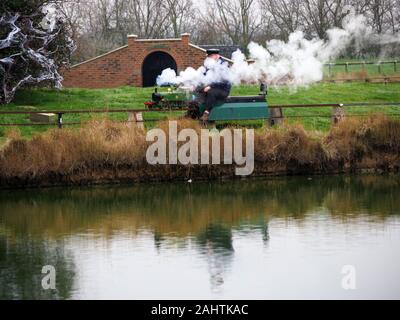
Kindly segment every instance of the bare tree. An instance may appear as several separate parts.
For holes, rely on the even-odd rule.
[[[115,48],[126,44],[128,34],[136,34],[140,37],[147,38],[161,38],[167,36],[168,32],[171,26],[169,10],[173,10],[162,0],[59,0],[62,4],[64,14],[75,32],[74,39],[78,45],[78,49],[74,57],[76,61],[84,60],[92,56],[104,53]],[[190,4],[190,0],[164,0],[174,4],[176,32],[179,32],[178,28],[183,28],[186,20],[182,17]],[[179,7],[184,1],[188,3],[183,8]]]
[[[64,16],[65,20],[65,22],[69,27],[71,34],[72,38],[75,39],[81,31],[80,29],[81,21],[81,12],[80,12],[82,5],[82,1],[80,0],[66,0],[62,1],[58,1],[57,3],[59,7],[60,13]]]
[[[281,39],[287,40],[289,35],[301,27],[302,14],[301,9],[301,2],[297,0],[260,0],[261,7],[263,14],[267,16],[271,16],[274,24],[279,30],[279,34]]]
[[[391,9],[394,3],[394,0],[370,0],[368,3],[368,11],[370,15],[372,24],[377,33],[381,33],[387,31],[390,27],[390,17]]]
[[[302,17],[306,23],[306,27],[305,28],[309,34],[318,36],[320,38],[324,38],[326,35],[326,30],[328,30],[330,26],[329,17],[329,13],[330,9],[327,5],[327,0],[303,0],[303,13]]]
[[[203,0],[199,2],[192,0],[57,0],[61,6],[78,47],[74,57],[78,61],[84,60],[92,56],[103,53],[125,44],[127,34],[135,34],[143,38],[179,37],[183,32],[191,32],[194,43],[205,44],[235,45],[246,48],[250,41],[264,42],[273,38],[287,40],[290,34],[297,30],[302,30],[309,37],[325,38],[327,30],[333,27],[341,27],[344,19],[350,12],[349,8],[367,17],[370,24],[378,32],[398,32],[400,21],[400,0],[210,0]]]
[[[143,38],[159,38],[164,36],[168,28],[168,15],[163,4],[163,0],[125,0],[126,4],[126,20],[125,18],[126,30],[130,33],[134,33]]]
[[[195,28],[192,29],[191,34],[191,38],[194,43],[201,44],[218,44],[222,45],[229,44],[230,40],[221,32],[220,32],[218,28],[214,27],[210,27],[216,19],[215,17],[208,14],[204,15],[200,15],[196,20],[195,24]]]
[[[258,8],[258,2],[255,0],[211,0],[208,4],[209,8],[207,15],[210,17],[209,22],[211,28],[215,28],[229,39],[231,43],[243,47],[247,47],[247,46],[261,26],[261,20]]]
[[[172,35],[174,37],[179,37],[182,33],[193,32],[196,25],[195,20],[196,20],[197,8],[194,7],[192,0],[164,0],[162,4],[165,12],[168,16],[169,28],[168,34]]]
[[[0,104],[11,102],[17,90],[23,86],[49,85],[60,89],[62,79],[58,68],[69,63],[70,55],[76,47],[70,37],[68,26],[59,12],[59,8],[54,1],[44,0],[30,2],[25,0],[15,4],[10,2],[2,4],[0,19]]]
[[[310,36],[317,36],[320,38],[325,38],[327,30],[336,27],[342,27],[344,18],[353,11],[360,14],[364,14],[367,9],[368,3],[371,0],[303,0],[301,10],[302,14],[302,18],[305,24],[303,28]]]
[[[330,22],[330,27],[342,27],[343,19],[351,12],[350,8],[353,1],[345,0],[325,0],[326,5],[328,9],[328,19]]]
[[[365,15],[367,13],[369,4],[371,0],[350,0],[349,3],[350,1],[349,5],[354,9],[357,14],[361,14]]]
[[[392,33],[394,34],[400,32],[400,0],[396,0],[392,1],[388,9],[388,22]]]

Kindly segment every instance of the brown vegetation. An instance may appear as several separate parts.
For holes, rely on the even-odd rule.
[[[91,123],[79,129],[53,130],[36,136],[30,140],[23,139],[14,132],[0,152],[0,187],[29,186],[42,186],[66,184],[82,184],[180,180],[192,178],[197,179],[235,178],[234,165],[206,166],[202,165],[194,166],[152,166],[148,164],[145,157],[147,148],[146,133],[136,127],[104,120]],[[364,170],[373,170],[381,172],[398,171],[400,167],[400,121],[389,118],[383,115],[375,115],[365,119],[347,119],[335,126],[325,136],[319,133],[306,131],[299,125],[287,125],[273,129],[267,128],[256,131],[255,142],[255,167],[254,176],[264,176],[294,174],[315,174],[349,172],[358,172]],[[197,122],[182,120],[178,122],[178,130],[191,127],[198,131],[202,129]],[[167,130],[167,122],[162,122],[158,127]]]

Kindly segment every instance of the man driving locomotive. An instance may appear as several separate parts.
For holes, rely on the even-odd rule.
[[[208,121],[210,113],[214,107],[224,102],[229,95],[232,85],[227,79],[224,79],[224,74],[214,74],[217,73],[223,73],[227,71],[222,68],[213,68],[212,70],[208,67],[208,63],[205,64],[206,70],[205,74],[206,78],[209,73],[213,72],[212,78],[219,80],[214,80],[207,86],[202,90],[205,106],[205,111],[201,118],[202,121]],[[222,66],[227,63],[221,58],[218,49],[208,49],[207,52],[207,61],[218,64],[216,66]]]

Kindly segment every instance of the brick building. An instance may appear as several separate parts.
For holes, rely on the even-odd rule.
[[[65,87],[90,88],[108,88],[124,86],[135,86],[140,87],[155,86],[156,78],[165,68],[171,68],[178,72],[185,69],[190,66],[196,68],[200,67],[203,63],[206,55],[205,50],[189,42],[189,34],[182,34],[181,38],[175,39],[139,39],[134,35],[128,36],[128,44],[110,52],[73,66],[63,72],[64,79],[63,84]]]

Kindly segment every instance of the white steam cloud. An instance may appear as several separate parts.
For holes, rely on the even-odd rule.
[[[248,45],[249,57],[253,62],[249,62],[244,54],[239,50],[233,53],[232,58],[233,63],[230,67],[228,63],[220,64],[210,59],[206,59],[204,66],[198,69],[188,68],[177,75],[173,69],[165,69],[157,79],[157,85],[169,85],[198,87],[208,85],[214,82],[228,81],[234,84],[264,82],[271,85],[278,84],[285,84],[295,86],[304,86],[323,80],[323,65],[339,56],[350,44],[354,44],[358,50],[368,43],[383,45],[400,43],[400,35],[382,34],[376,34],[368,24],[365,16],[352,13],[345,18],[342,29],[334,28],[327,31],[327,40],[322,40],[318,38],[310,40],[306,39],[302,31],[297,31],[291,34],[288,41],[274,40],[267,42],[265,47],[253,42]],[[205,74],[206,66],[209,71]]]

